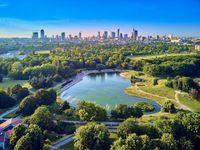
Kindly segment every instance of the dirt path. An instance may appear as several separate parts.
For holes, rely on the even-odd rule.
[[[196,113],[194,111],[185,105],[181,103],[178,97],[178,94],[185,94],[180,91],[175,91],[175,99],[181,108],[185,110],[192,111],[190,112]]]

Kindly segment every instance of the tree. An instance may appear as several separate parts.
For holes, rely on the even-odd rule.
[[[175,113],[176,111],[176,109],[174,103],[171,102],[171,101],[167,101],[163,104],[162,109],[163,112]]]
[[[14,150],[42,150],[43,144],[43,137],[41,129],[38,127],[40,126],[38,126],[34,124],[35,125],[30,125],[25,131],[23,134],[24,134],[17,142],[14,148]]]
[[[122,123],[120,125],[117,130],[117,132],[118,136],[124,139],[125,138],[130,134],[135,133],[137,135],[148,135],[148,137],[153,138],[157,138],[159,137],[159,133],[157,129],[154,127],[150,125],[140,125],[136,124],[136,122],[134,118],[129,118]]]
[[[45,90],[46,89],[42,89],[38,90],[35,94],[35,97],[38,103],[38,105],[48,105],[53,104],[56,100],[57,95],[55,91],[56,90],[51,89]]]
[[[112,144],[111,149],[112,150],[146,150],[150,149],[150,145],[151,141],[149,137],[147,135],[139,136],[135,135],[137,134],[129,134],[127,138],[125,139],[120,138]]]
[[[4,91],[0,91],[0,109],[7,108],[15,105],[16,103],[16,101],[11,97],[7,95]]]
[[[19,105],[19,111],[23,116],[27,116],[33,114],[35,110],[37,107],[37,102],[35,97],[31,95],[27,97],[22,100]]]
[[[153,111],[155,108],[153,104],[146,102],[138,102],[134,104],[134,106],[139,108],[144,112],[146,112]]]
[[[161,136],[161,140],[163,143],[162,149],[165,150],[176,150],[177,148],[177,144],[172,134],[167,133],[163,133],[162,138]]]
[[[142,110],[138,107],[133,106],[129,107],[129,106],[123,104],[119,104],[115,109],[111,110],[111,115],[112,117],[117,119],[118,118],[125,119],[130,117],[134,117],[138,118],[142,116],[143,114]]]
[[[26,88],[24,88],[20,85],[18,84],[14,86],[11,90],[11,95],[15,97],[16,97],[17,100],[21,100],[27,96],[29,95],[29,90]]]
[[[128,119],[121,123],[117,129],[117,133],[119,137],[125,138],[130,134],[134,132],[137,127],[136,122],[134,118],[128,118]]]
[[[20,125],[15,126],[12,130],[10,137],[10,145],[12,149],[13,149],[19,139],[23,136],[25,131],[27,128],[27,127],[22,124],[18,124]]]
[[[184,128],[180,122],[180,121],[172,119],[160,119],[156,121],[155,122],[155,127],[162,133],[169,133],[173,135],[175,139],[176,138],[179,138],[183,136],[184,134]]]
[[[43,129],[51,129],[53,122],[52,120],[53,118],[52,114],[50,112],[47,107],[43,106],[40,107],[39,107],[35,110],[34,114],[32,114],[28,120],[29,123],[32,124],[36,124]]]
[[[17,142],[14,148],[14,150],[34,150],[32,149],[31,136],[29,134],[25,134],[27,135],[22,136]]]
[[[69,103],[66,101],[61,102],[59,104],[60,108],[60,112],[62,112],[67,109],[71,108],[70,107]]]
[[[88,149],[89,150],[108,150],[109,148],[110,141],[109,140],[109,132],[105,125],[101,125],[93,123],[89,123],[89,124],[79,127],[76,132],[74,138],[74,147],[79,150],[84,150]]]
[[[106,120],[107,118],[107,113],[105,109],[93,103],[89,102],[88,102],[83,101],[79,102],[77,106],[76,113],[79,117],[81,120],[86,121],[99,121]]]

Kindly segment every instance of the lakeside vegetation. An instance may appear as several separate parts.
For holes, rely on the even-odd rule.
[[[200,135],[199,120],[200,115],[182,110],[189,108],[199,113],[199,88],[196,88],[196,81],[192,79],[197,77],[200,70],[200,54],[172,54],[166,56],[166,52],[168,53],[193,52],[193,46],[170,44],[165,44],[159,43],[156,45],[140,45],[134,44],[122,45],[93,45],[81,44],[59,47],[50,51],[45,51],[35,54],[31,54],[23,60],[13,59],[0,59],[0,73],[2,77],[10,78],[10,82],[4,83],[4,80],[1,84],[5,91],[0,93],[1,106],[4,110],[19,103],[19,109],[5,117],[11,117],[20,116],[23,120],[26,126],[22,124],[15,127],[11,134],[10,149],[21,150],[22,148],[29,149],[49,149],[54,142],[64,136],[75,133],[75,141],[60,148],[66,148],[73,149],[73,147],[80,150],[89,149],[107,150],[130,149],[158,149],[169,150],[180,149],[195,150],[200,148],[198,143]],[[123,69],[130,70],[121,74],[130,80],[134,84],[126,88],[125,92],[130,95],[142,97],[153,100],[160,104],[163,109],[159,113],[144,115],[144,112],[153,110],[154,106],[144,103],[126,105],[122,104],[111,110],[110,117],[104,108],[96,104],[85,101],[79,102],[76,108],[71,107],[67,101],[64,102],[59,99],[59,90],[62,86],[58,85],[64,80],[68,81],[83,70],[95,70],[107,69]],[[105,125],[94,123],[101,121],[111,121],[122,122],[116,130],[117,134],[111,134]],[[73,123],[66,123],[65,120],[79,120],[88,123],[84,125],[76,125]],[[144,59],[140,59],[130,58],[136,55],[143,55],[152,54],[158,55],[160,57],[148,56]],[[177,93],[177,89],[187,92],[187,94]],[[56,87],[55,90],[50,88]]]

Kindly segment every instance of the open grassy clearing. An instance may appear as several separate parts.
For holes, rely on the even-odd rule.
[[[7,89],[12,87],[18,84],[19,84],[23,86],[27,83],[27,80],[16,80],[8,79],[4,79],[2,83],[0,83],[0,90],[5,90],[3,91],[7,90]]]
[[[198,101],[193,99],[189,94],[178,94],[179,101],[184,105],[185,105],[191,109],[196,112],[199,112],[200,114],[200,102],[198,102]]]
[[[137,120],[141,123],[148,123],[153,122],[157,120],[162,117],[163,117],[171,119],[175,117],[175,114],[166,113],[164,112],[157,112],[159,113],[152,114],[144,115],[139,119]]]
[[[185,53],[187,54],[181,53],[175,53],[171,54],[167,54],[155,55],[147,55],[135,56],[129,57],[134,60],[149,59],[153,59],[166,57],[175,56],[186,56],[197,55],[194,53]]]
[[[35,51],[35,54],[46,55],[50,54],[50,50],[38,50],[40,51]]]

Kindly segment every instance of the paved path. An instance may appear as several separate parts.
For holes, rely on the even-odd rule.
[[[98,123],[103,124],[109,126],[118,126],[122,123],[121,122],[117,122],[105,121],[101,121],[99,122],[95,122]],[[64,120],[63,122],[67,123],[71,123],[83,125],[87,123],[85,121],[71,120]]]
[[[9,110],[5,112],[0,115],[0,120],[6,120],[4,117],[9,114],[17,110],[18,108],[18,106],[16,106],[14,107]]]
[[[51,150],[55,150],[62,146],[71,142],[72,140],[73,142],[73,138],[74,134],[69,134],[71,135],[68,135],[65,137],[57,141],[51,146]]]

